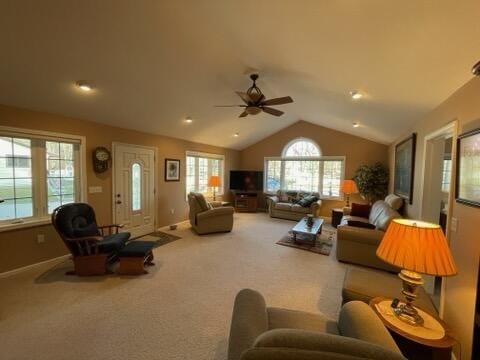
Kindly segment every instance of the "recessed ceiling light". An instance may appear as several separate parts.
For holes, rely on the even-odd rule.
[[[363,96],[363,94],[357,91],[351,91],[350,94],[352,99],[354,100],[358,100],[362,98]]]
[[[85,92],[88,92],[92,90],[93,89],[92,86],[87,83],[83,81],[79,81],[75,84],[79,87],[78,88]]]
[[[239,133],[235,133],[234,136],[235,137],[239,137]]]
[[[184,121],[189,124],[193,122],[193,119],[190,117],[186,117]]]
[[[357,122],[354,122],[353,125],[354,128],[357,128],[361,125]]]

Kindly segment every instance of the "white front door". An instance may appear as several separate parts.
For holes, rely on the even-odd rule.
[[[155,150],[139,146],[113,143],[113,147],[114,175],[113,188],[114,217],[115,223],[125,225],[121,230],[130,232],[132,237],[136,237],[150,233],[155,232]]]

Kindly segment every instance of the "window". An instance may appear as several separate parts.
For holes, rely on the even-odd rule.
[[[220,155],[204,153],[191,152],[187,152],[186,161],[186,190],[187,194],[190,192],[198,192],[208,196],[213,196],[213,189],[208,186],[208,180],[210,176],[215,175],[220,177],[220,186],[216,190],[216,194],[219,195],[223,194],[223,190],[224,186],[223,181],[223,175],[224,157]]]
[[[452,160],[450,159],[445,159],[443,160],[442,179],[442,191],[448,193],[450,190],[450,183],[452,167]]]
[[[138,163],[134,163],[132,166],[132,187],[131,185],[132,193],[132,211],[137,211],[141,210],[141,167]]]
[[[38,220],[46,220],[53,210],[60,205],[80,200],[80,184],[79,169],[80,157],[79,153],[80,142],[78,137],[70,139],[64,137],[60,139],[43,133],[40,136],[37,132],[28,133],[22,130],[7,128],[0,128],[0,230],[11,224],[29,223]]]
[[[268,193],[273,193],[280,189],[282,190],[318,192],[322,198],[340,198],[340,183],[344,175],[344,157],[322,157],[320,149],[313,141],[301,138],[288,143],[283,152],[283,156],[278,158],[265,158],[265,191]]]

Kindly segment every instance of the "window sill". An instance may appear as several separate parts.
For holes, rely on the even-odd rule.
[[[2,232],[11,231],[28,228],[45,225],[52,223],[49,217],[43,217],[45,218],[40,218],[27,220],[17,223],[12,223],[12,222],[0,224],[0,233]]]

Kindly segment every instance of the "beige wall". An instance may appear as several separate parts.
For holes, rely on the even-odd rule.
[[[158,147],[158,179],[157,183],[158,199],[157,226],[161,226],[187,219],[188,205],[185,199],[185,151],[190,150],[220,154],[225,155],[225,173],[227,178],[231,168],[238,168],[240,156],[238,151],[221,148],[162,136],[149,134],[103,125],[88,121],[73,119],[56,115],[19,109],[0,105],[0,125],[64,133],[86,137],[87,165],[87,186],[99,186],[103,187],[103,193],[87,194],[89,203],[94,207],[97,215],[97,221],[101,224],[110,224],[112,220],[112,176],[111,169],[102,174],[94,173],[92,165],[91,156],[93,149],[98,146],[104,146],[110,150],[113,142],[119,142]],[[66,254],[66,249],[50,226],[41,226],[18,231],[0,232],[0,273],[6,271]],[[181,182],[164,182],[164,162],[165,158],[181,159]],[[37,244],[36,239],[37,234],[46,234],[46,242],[42,244]],[[175,216],[170,215],[171,208],[175,208]]]
[[[359,166],[366,164],[372,164],[378,161],[387,166],[388,162],[388,146],[348,134],[340,132],[304,121],[300,121],[272,135],[245,149],[241,153],[241,165],[244,170],[264,170],[264,157],[281,156],[284,146],[294,139],[300,137],[305,137],[313,140],[319,145],[324,156],[346,156],[346,161],[345,178],[349,179],[353,177]],[[320,212],[321,216],[330,216],[332,207],[343,207],[345,202],[341,201],[325,200],[322,205]],[[363,202],[358,195],[350,197],[353,201]]]
[[[456,336],[461,342],[462,359],[469,359],[471,355],[473,320],[474,321],[475,292],[478,273],[480,246],[478,231],[478,223],[480,219],[480,209],[454,203],[452,216],[458,220],[457,232],[451,232],[449,237],[451,249],[458,268],[458,275],[446,279],[444,297],[444,318],[448,325],[453,329]],[[455,120],[458,121],[459,134],[480,126],[480,78],[474,78],[456,92],[444,102],[415,125],[410,132],[417,132],[417,145],[414,184],[414,197],[412,205],[407,206],[407,215],[412,218],[420,218],[420,209],[422,196],[421,192],[422,180],[421,176],[424,163],[424,142],[425,136]],[[392,173],[394,166],[394,145],[405,137],[401,137],[389,148],[390,158],[390,169]]]

